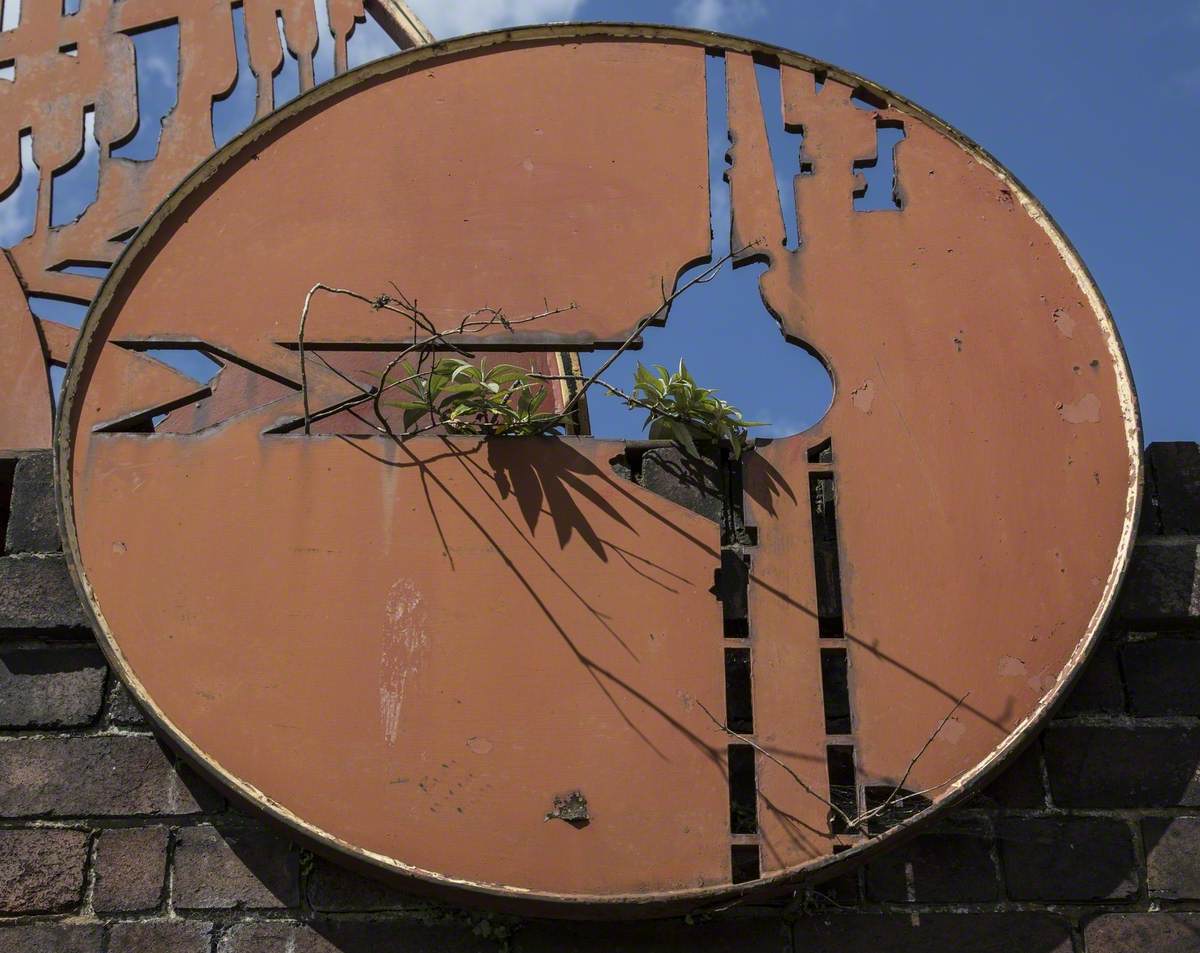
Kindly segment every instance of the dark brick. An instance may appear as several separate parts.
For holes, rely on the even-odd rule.
[[[1130,700],[1130,709],[1133,714],[1147,716],[1176,715],[1200,715],[1200,681],[1195,677],[1200,668],[1200,641],[1164,638],[1130,643],[1122,650],[1122,659]]]
[[[260,829],[219,829],[206,824],[177,831],[174,855],[174,904],[177,909],[224,909],[237,907],[259,909],[294,907],[299,904],[298,851],[290,842],[268,831]]]
[[[647,450],[642,457],[640,482],[643,487],[702,516],[720,524],[723,514],[723,493],[720,472],[712,460],[695,458],[674,446]]]
[[[16,649],[0,650],[0,726],[10,728],[55,727],[79,726],[91,723],[99,715],[107,669],[100,652],[94,647],[55,649]]]
[[[0,556],[0,629],[36,630],[86,626],[87,622],[62,555],[45,556]]]
[[[1200,953],[1200,913],[1168,912],[1148,913],[1112,913],[1098,916],[1086,925],[1084,932],[1086,953]]]
[[[176,768],[170,755],[150,736],[115,736],[0,739],[0,816],[15,817],[38,816],[55,817],[188,814],[211,808],[221,802],[184,767]]]
[[[314,862],[306,890],[308,901],[314,909],[323,912],[370,912],[390,910],[428,910],[433,906],[429,901],[402,893],[376,880],[364,877],[318,858]]]
[[[98,912],[138,912],[156,909],[161,903],[166,873],[168,833],[167,827],[157,826],[104,830],[97,839],[95,864],[96,876],[93,894],[93,907]]]
[[[1013,950],[1028,953],[1073,953],[1068,923],[1057,917],[1042,913],[885,915],[857,913],[800,919],[795,925],[793,949],[800,953],[956,953],[1008,953]]]
[[[1196,848],[1200,841],[1200,817],[1178,817],[1174,818],[1151,818],[1143,820],[1143,833],[1147,855],[1147,882],[1151,896],[1163,899],[1200,899],[1200,853]]]
[[[60,551],[61,547],[53,475],[53,451],[43,451],[22,456],[17,462],[13,478],[13,489],[5,550],[10,553],[51,553]]]
[[[34,829],[0,830],[0,913],[23,914],[56,912],[77,906],[81,901],[87,852],[88,835],[82,831],[40,828]]]
[[[1158,624],[1173,624],[1194,623],[1200,616],[1200,587],[1195,586],[1199,548],[1196,543],[1180,541],[1142,542],[1135,546],[1127,576],[1121,590],[1120,612],[1128,621]]]
[[[129,691],[121,681],[114,677],[112,681],[112,687],[109,699],[108,716],[109,722],[115,725],[126,727],[144,727],[148,724],[142,712],[133,699]]]
[[[999,899],[999,878],[991,851],[991,839],[984,831],[968,829],[945,830],[919,835],[911,841],[870,864],[867,870],[867,893],[871,899],[896,902],[984,902]],[[913,897],[909,896],[908,872],[911,865]]]
[[[1042,758],[1040,741],[1035,741],[1010,764],[1000,774],[982,793],[981,798],[991,801],[1004,808],[1040,808],[1046,805],[1046,795],[1042,772]]]
[[[1125,898],[1136,893],[1138,882],[1131,829],[1123,821],[1106,818],[1008,818],[997,821],[997,838],[1009,897],[1018,900],[1078,901]]]
[[[615,923],[590,923],[585,930],[577,924],[541,921],[528,923],[519,930],[513,943],[514,953],[697,953],[786,953],[790,949],[788,928],[781,919],[748,919],[700,921],[693,924],[673,921]]]
[[[1158,531],[1166,535],[1200,535],[1200,445],[1193,442],[1160,442],[1151,444],[1146,450],[1147,486],[1143,507],[1152,507],[1157,519]]]
[[[229,928],[218,945],[218,953],[389,953],[394,950],[410,953],[494,953],[502,948],[496,938],[479,936],[465,923],[424,924],[416,921],[394,922],[316,921],[307,925],[291,921],[238,922]]]
[[[1125,701],[1115,645],[1106,636],[1096,648],[1077,680],[1071,688],[1060,709],[1058,715],[1065,716],[1086,713],[1119,713],[1125,710]]]
[[[1200,763],[1200,730],[1160,726],[1118,727],[1091,726],[1056,723],[1047,730],[1043,742],[1052,800],[1057,806],[1090,808],[1187,806],[1200,803],[1200,783],[1197,778],[1197,767]]]
[[[49,923],[36,923],[7,926],[0,926],[0,953],[101,953],[103,942],[103,930],[101,924]]]
[[[111,927],[107,953],[210,953],[213,924],[204,922],[178,919],[166,920],[152,920],[116,923]]]

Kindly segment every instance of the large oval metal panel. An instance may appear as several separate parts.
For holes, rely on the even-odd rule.
[[[1139,494],[1139,426],[1127,367],[1099,292],[1039,204],[987,154],[905,99],[801,55],[707,34],[636,27],[541,27],[444,43],[371,66],[319,89],[256,127],[200,168],[157,213],[106,281],[70,370],[60,440],[64,514],[77,573],[115,666],[164,731],[208,773],[321,848],[374,871],[557,914],[677,909],[834,872],[970,791],[1027,737],[1086,657],[1126,564]],[[619,342],[689,265],[710,255],[706,58],[715,48],[725,57],[735,243],[757,242],[763,305],[787,337],[822,354],[838,383],[832,409],[812,431],[761,445],[743,464],[750,568],[746,630],[726,627],[711,588],[723,547],[719,526],[620,477],[610,465],[623,445],[586,438],[501,440],[419,437],[401,443],[346,425],[303,436],[298,388],[297,314],[315,282],[376,292],[395,279],[441,324],[487,303],[517,315],[574,302],[578,307],[503,334],[505,348],[574,348]],[[338,355],[393,354],[405,335],[371,308],[322,297],[310,315],[308,381],[313,407],[334,407],[357,393]],[[804,130],[805,173],[794,178],[800,245],[788,249],[755,76],[755,60],[776,66],[788,128]],[[877,129],[901,126],[894,211],[856,212],[859,169],[875,157]],[[139,352],[158,346],[200,347],[226,364],[206,394]],[[750,650],[754,726],[727,732],[725,649]],[[750,753],[751,819],[731,813],[730,748]],[[548,818],[576,790],[587,798],[588,823]],[[826,711],[842,657],[848,670],[848,712]],[[176,410],[208,399],[209,413]]]

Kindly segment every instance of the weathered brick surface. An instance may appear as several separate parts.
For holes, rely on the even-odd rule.
[[[176,771],[171,756],[150,736],[113,736],[0,738],[0,817],[57,817],[189,814],[219,803],[210,790],[187,772]]]
[[[62,555],[39,556],[15,555],[0,557],[0,629],[32,630],[87,626],[87,622]]]
[[[504,947],[490,936],[482,936],[465,923],[427,924],[419,921],[375,922],[317,920],[310,923],[287,921],[237,923],[228,929],[218,946],[218,953],[384,953],[393,949],[407,953],[494,953]],[[571,947],[562,947],[555,953],[568,953]],[[524,948],[518,945],[512,953],[521,953]],[[620,948],[608,947],[614,953]]]
[[[1200,729],[1154,725],[1133,727],[1125,726],[1094,726],[1056,723],[1044,734],[1044,747],[1052,800],[1057,806],[1080,808],[1139,808],[1200,804],[1200,783],[1195,775],[1200,761]]]
[[[832,914],[803,918],[796,923],[794,951],[800,953],[952,953],[1073,953],[1069,923],[1062,918],[1042,913],[885,915],[868,913],[864,914]]]
[[[100,913],[149,911],[158,908],[163,896],[167,863],[168,829],[160,825],[146,827],[120,828],[102,831],[96,840],[95,875],[93,906]]]
[[[1105,914],[1097,917],[1087,924],[1084,934],[1086,953],[1200,953],[1200,913],[1159,911],[1152,913],[1125,913]]]
[[[1190,639],[1161,638],[1133,642],[1125,646],[1121,655],[1129,696],[1131,713],[1143,716],[1176,715],[1200,715],[1200,640]]]
[[[1152,897],[1175,900],[1200,898],[1200,816],[1171,818],[1150,818],[1142,822],[1143,834],[1147,857],[1147,878],[1149,891]]]
[[[53,480],[53,451],[44,451],[22,456],[15,467],[5,551],[9,553],[56,553],[61,548]]]
[[[89,836],[82,830],[42,829],[0,830],[0,914],[27,914],[56,912],[78,906],[83,889]]]
[[[214,926],[209,922],[175,919],[119,922],[112,926],[108,942],[107,953],[210,953]]]
[[[719,470],[710,459],[700,460],[672,446],[647,450],[642,458],[641,485],[660,496],[719,523],[722,519],[723,493]]]
[[[639,953],[644,950],[659,953],[694,953],[700,949],[708,953],[786,953],[790,948],[790,931],[782,921],[754,919],[706,921],[702,919],[692,924],[675,920],[646,923],[594,923],[581,930],[577,924],[544,922],[528,924],[518,931],[513,945],[516,953]]]
[[[1014,900],[1083,901],[1126,898],[1134,894],[1138,887],[1132,832],[1127,823],[1119,819],[1085,817],[1055,818],[1003,818],[997,822],[997,836],[1008,895]]]
[[[221,909],[239,907],[257,909],[266,909],[296,906],[299,902],[299,878],[298,851],[289,841],[266,830],[253,827],[219,829],[208,824],[177,831],[174,855],[174,901],[177,909]]]
[[[911,842],[871,863],[867,870],[867,892],[869,897],[880,901],[959,902],[996,900],[1000,897],[999,877],[992,855],[991,835],[974,824],[959,830],[950,829],[919,835]]]
[[[118,679],[113,678],[108,710],[108,720],[114,725],[125,727],[147,727],[147,721],[128,690]]]
[[[1152,546],[1144,542],[1135,548],[1120,600],[1120,612],[1128,621],[1170,625],[1194,622],[1200,619],[1200,586],[1195,585],[1200,554],[1200,544],[1194,541],[1165,540]]]
[[[1005,808],[1040,808],[1046,805],[1046,793],[1042,770],[1042,756],[1040,742],[1035,742],[1018,755],[985,790],[979,800],[984,803],[992,803]]]
[[[102,953],[104,936],[102,925],[97,923],[29,923],[25,924],[0,924],[0,953]]]
[[[1166,535],[1200,535],[1200,446],[1193,442],[1163,442],[1149,445],[1145,457],[1147,478],[1143,506],[1153,514],[1156,532]]]
[[[1116,648],[1110,638],[1104,638],[1096,648],[1080,676],[1072,687],[1059,712],[1062,717],[1085,713],[1119,713],[1125,711],[1125,697]]]
[[[432,905],[429,901],[390,888],[378,880],[362,876],[321,859],[316,859],[307,881],[307,900],[315,910],[323,912],[369,912],[389,910],[422,910],[431,909]]]
[[[93,646],[79,648],[43,649],[22,648],[0,649],[0,728],[66,727],[87,725],[99,717],[107,669],[99,650]]]

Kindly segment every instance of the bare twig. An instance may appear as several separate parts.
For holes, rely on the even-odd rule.
[[[842,821],[851,829],[854,825],[853,820],[838,806],[823,796],[802,779],[796,771],[752,739],[735,731],[719,721],[705,705],[697,699],[693,699],[697,706],[706,714],[716,727],[730,736],[752,747],[786,772],[804,791],[817,799],[835,812]]]
[[[731,251],[717,261],[702,273],[689,281],[668,296],[663,290],[663,301],[659,308],[639,321],[631,333],[600,367],[597,371],[588,378],[567,403],[562,412],[561,417],[568,417],[585,396],[588,389],[599,380],[601,376],[640,336],[646,329],[668,310],[674,301],[694,286],[712,281],[728,261],[741,256],[746,250],[761,243],[761,238]]]
[[[934,730],[911,760],[907,768],[887,799],[875,808],[868,812],[863,819],[868,819],[881,813],[890,805],[899,801],[896,796],[903,788],[915,766],[941,732],[944,727],[963,704],[971,692],[967,692],[958,699],[950,710],[942,719]],[[913,795],[905,795],[906,798]]]
[[[919,791],[899,795],[912,772],[918,762],[968,696],[969,692],[961,697],[941,721],[911,760],[905,772],[888,797],[879,805],[852,817],[831,801],[827,799],[805,782],[796,771],[752,739],[735,731],[719,721],[703,703],[696,699],[695,703],[721,731],[756,750],[782,769],[806,792],[831,809],[846,826],[848,832],[858,831],[871,836],[862,826],[882,813],[889,807],[917,797],[921,797],[949,784],[948,780]]]
[[[376,430],[398,440],[428,429],[396,435],[382,408],[381,398],[385,392],[421,376],[421,370],[434,351],[449,350],[468,358],[468,352],[454,342],[453,338],[476,333],[498,326],[512,332],[515,327],[547,318],[577,308],[575,302],[565,307],[551,308],[547,301],[542,312],[514,319],[507,316],[501,308],[483,307],[465,314],[456,326],[438,331],[413,298],[409,299],[395,282],[389,282],[394,292],[371,297],[358,292],[321,283],[315,284],[306,295],[298,326],[298,354],[303,405],[304,434],[309,435],[314,417],[310,407],[306,355],[307,324],[313,300],[318,293],[347,297],[368,305],[374,310],[397,314],[407,319],[413,325],[413,339],[384,368],[375,387],[369,390],[352,381],[321,358],[326,367],[361,391],[360,395],[338,406],[337,411],[349,409],[369,400],[380,423]],[[712,281],[725,265],[761,243],[760,239],[727,253],[701,273],[669,294],[663,286],[661,304],[654,312],[641,319],[629,335],[595,373],[585,378],[580,375],[529,375],[542,380],[570,380],[583,381],[561,411],[545,423],[542,433],[569,418],[594,384],[600,384],[624,399],[632,406],[639,406],[663,416],[679,419],[601,381],[601,376],[641,335],[649,326],[659,320],[679,297],[695,286]],[[388,377],[405,357],[417,353],[417,373],[397,381],[389,381]],[[495,420],[481,422],[485,427],[496,427]],[[436,417],[435,408],[430,404],[429,414]],[[316,419],[329,415],[323,412]]]

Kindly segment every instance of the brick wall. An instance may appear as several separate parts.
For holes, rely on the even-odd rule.
[[[1200,446],[1189,443],[1151,446],[1142,530],[1117,617],[1072,694],[1037,743],[984,792],[914,840],[848,877],[799,894],[788,904],[740,907],[683,923],[571,924],[523,921],[430,904],[342,872],[240,813],[160,746],[98,652],[74,596],[58,542],[48,454],[0,462],[0,522],[8,525],[0,566],[0,953],[407,953],[511,950],[517,953],[644,951],[967,953],[1016,950],[1022,953],[1147,953],[1200,951],[1200,583]]]

